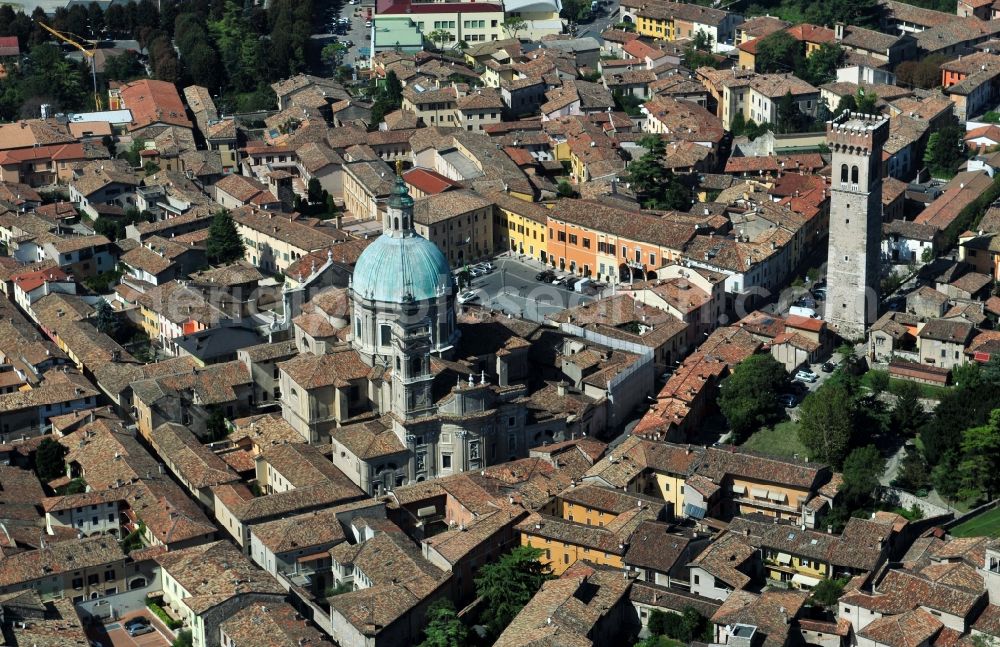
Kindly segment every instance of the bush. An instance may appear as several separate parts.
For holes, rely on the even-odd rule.
[[[180,628],[183,623],[170,617],[160,605],[152,598],[148,598],[146,601],[147,608],[159,618],[168,628],[172,630]],[[162,601],[162,598],[156,598],[161,601]]]

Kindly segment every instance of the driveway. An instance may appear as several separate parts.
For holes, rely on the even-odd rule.
[[[162,622],[151,613],[144,610],[127,614],[117,621],[109,623],[89,632],[91,639],[97,641],[104,647],[170,647],[174,638],[172,633],[164,626]],[[137,616],[142,616],[147,619],[156,631],[136,637],[129,636],[124,627],[125,622]]]

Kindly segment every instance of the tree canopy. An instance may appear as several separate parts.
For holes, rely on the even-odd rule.
[[[789,381],[783,366],[768,353],[752,355],[734,367],[732,374],[722,382],[718,399],[719,406],[738,442],[744,440],[749,434],[763,426],[772,424],[781,418],[783,410],[778,400],[778,396]]]
[[[468,643],[468,630],[459,617],[451,601],[446,598],[442,598],[432,603],[428,608],[425,620],[426,624],[423,631],[425,637],[418,647],[462,647]]]
[[[932,175],[939,178],[949,178],[953,176],[961,163],[966,160],[964,139],[965,131],[953,118],[948,124],[932,132],[928,140],[923,160]]]
[[[244,243],[237,230],[235,223],[229,213],[223,209],[215,214],[209,229],[209,234],[206,245],[206,254],[211,263],[227,263],[243,258],[245,251]]]
[[[61,444],[52,438],[47,436],[40,443],[36,452],[35,461],[35,467],[37,475],[42,481],[47,482],[65,475],[66,469],[64,458],[68,450]]]
[[[548,566],[542,564],[539,560],[543,553],[540,549],[527,546],[518,546],[495,562],[483,565],[479,570],[475,581],[477,593],[483,600],[482,620],[493,635],[499,635],[502,631],[540,588],[545,581],[551,578],[551,572]]]
[[[664,168],[662,163],[666,152],[666,145],[658,135],[647,135],[638,142],[647,152],[631,164],[625,177],[639,196],[644,207],[652,209],[670,209],[687,211],[691,205],[691,190],[677,178],[671,170]]]

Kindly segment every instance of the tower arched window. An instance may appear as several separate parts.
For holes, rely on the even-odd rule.
[[[394,217],[393,225],[394,229],[398,230],[399,228],[399,219],[397,216],[395,219]]]
[[[854,165],[851,169],[851,184],[858,184],[859,180],[859,171],[858,166]]]
[[[841,172],[841,183],[847,183],[848,179],[848,165],[842,163]]]

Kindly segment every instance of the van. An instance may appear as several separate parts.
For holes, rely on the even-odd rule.
[[[587,278],[582,278],[576,284],[573,289],[577,292],[582,293],[586,287],[592,283],[591,279]]]
[[[793,315],[798,316],[809,318],[817,318],[817,313],[811,308],[799,306],[792,306],[789,310],[789,315]]]

